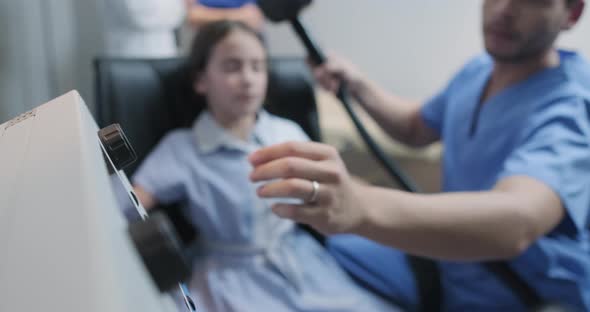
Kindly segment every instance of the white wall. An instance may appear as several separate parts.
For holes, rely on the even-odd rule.
[[[0,123],[20,113],[47,101],[72,89],[78,89],[87,102],[92,105],[92,58],[102,50],[102,22],[97,12],[102,12],[101,0],[0,0]]]
[[[41,5],[40,1],[14,1],[0,0],[0,116],[12,116],[23,111],[24,103],[33,103],[45,98],[49,92],[46,61],[43,49],[43,38],[42,34],[43,24]],[[33,88],[36,92],[28,92]]]
[[[302,15],[304,21],[321,46],[350,58],[372,77],[391,90],[406,96],[418,99],[426,98],[443,86],[453,73],[470,57],[481,51],[480,14],[481,0],[361,0],[316,0]],[[270,49],[274,55],[303,55],[303,50],[287,24],[267,26]],[[573,31],[563,36],[561,43],[569,47],[574,47],[590,58],[590,10]]]
[[[422,99],[439,89],[464,61],[481,50],[480,33],[480,0],[317,0],[303,14],[304,21],[323,47],[328,50],[333,50],[349,57],[373,77],[391,90],[406,96]],[[102,18],[104,13],[102,0],[0,0],[0,122],[72,89],[78,89],[91,106],[93,98],[92,58],[104,51]],[[287,24],[273,25],[267,27],[270,48],[273,55],[303,55],[303,50]],[[563,37],[562,44],[577,48],[590,57],[590,10],[575,30]]]

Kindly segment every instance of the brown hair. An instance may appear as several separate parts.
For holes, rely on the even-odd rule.
[[[567,5],[570,6],[571,6],[580,2],[582,0],[565,0],[567,1]]]
[[[191,83],[197,79],[201,72],[205,70],[211,56],[212,51],[218,43],[224,39],[228,34],[235,30],[243,31],[257,38],[264,47],[265,45],[262,36],[255,30],[243,22],[227,20],[222,20],[206,24],[201,28],[199,29],[197,34],[193,40],[188,60]]]
[[[262,36],[255,30],[243,22],[226,20],[222,20],[206,24],[199,28],[198,32],[192,42],[190,53],[189,52],[187,63],[183,68],[181,72],[180,96],[172,103],[172,123],[177,127],[190,127],[194,120],[207,106],[205,95],[197,94],[193,88],[194,83],[205,69],[210,59],[215,46],[234,30],[238,30],[243,31],[256,37],[265,46]]]

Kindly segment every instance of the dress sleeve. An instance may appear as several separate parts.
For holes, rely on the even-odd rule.
[[[168,204],[182,200],[185,196],[186,191],[185,186],[185,181],[187,174],[186,170],[187,166],[183,165],[183,161],[181,156],[188,143],[180,133],[173,133],[164,137],[148,155],[135,173],[132,180],[134,184],[140,186],[157,199],[158,203]]]

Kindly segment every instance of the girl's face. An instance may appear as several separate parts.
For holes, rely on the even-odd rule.
[[[199,76],[194,84],[195,91],[205,96],[207,100],[209,110],[215,115],[227,119],[237,119],[255,114],[261,106],[265,98],[268,80],[266,51],[257,37],[242,30],[233,30],[212,49],[210,58],[204,70]]]

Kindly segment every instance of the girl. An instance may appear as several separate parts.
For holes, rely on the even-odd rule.
[[[136,194],[145,208],[149,209],[160,203],[184,202],[184,214],[200,230],[199,255],[195,261],[192,278],[189,285],[199,311],[391,311],[395,309],[355,284],[320,245],[291,221],[281,219],[271,213],[272,200],[262,200],[256,194],[257,185],[250,182],[249,175],[252,169],[247,158],[251,152],[261,147],[291,140],[309,140],[296,124],[265,112],[261,107],[265,97],[268,77],[267,68],[267,54],[260,36],[246,25],[238,22],[222,21],[210,24],[201,29],[194,41],[190,58],[193,88],[207,103],[206,108],[195,120],[192,129],[179,129],[167,134],[142,164],[133,178]]]

